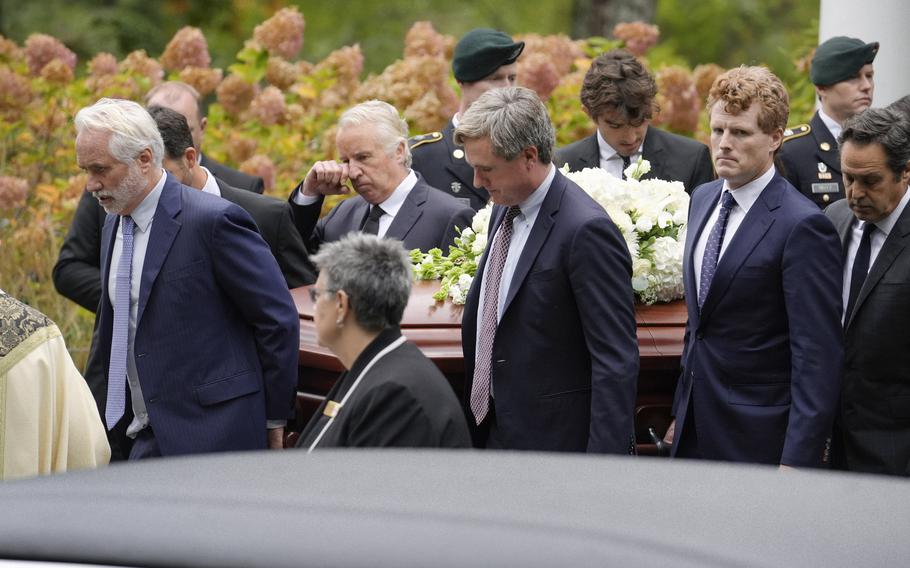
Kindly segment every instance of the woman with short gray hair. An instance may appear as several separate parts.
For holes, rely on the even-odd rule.
[[[302,433],[296,446],[311,450],[320,447],[471,447],[470,438],[464,416],[455,394],[438,368],[401,334],[399,325],[410,295],[412,272],[410,261],[400,242],[361,233],[351,233],[340,240],[324,244],[312,260],[320,271],[316,284],[310,288],[318,343],[332,351],[346,368]]]

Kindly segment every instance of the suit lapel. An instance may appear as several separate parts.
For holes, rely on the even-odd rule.
[[[543,245],[555,221],[555,216],[558,212],[560,202],[566,190],[566,178],[557,171],[545,198],[519,258],[511,281],[506,299],[503,305],[503,316],[507,311],[509,306],[521,286]]]
[[[722,185],[722,181],[715,181],[713,186],[704,188],[697,196],[693,196],[687,226],[687,236],[684,248],[684,261],[685,289],[690,292],[685,295],[688,310],[690,315],[698,315],[697,299],[698,294],[694,274],[694,259],[693,254],[694,248],[699,239],[712,212],[718,202]],[[701,200],[702,195],[707,196]]]
[[[180,213],[182,206],[182,186],[178,183],[168,174],[162,191],[151,227],[142,272],[138,304],[137,329],[141,321],[151,290],[182,224],[174,218]]]
[[[664,148],[657,129],[649,126],[645,138],[642,150],[642,155],[643,159],[648,160],[652,167],[651,171],[644,175],[641,179],[668,179],[664,172],[664,164],[665,160],[663,158]]]
[[[724,253],[718,262],[716,271],[701,311],[701,320],[706,320],[731,283],[736,273],[767,232],[775,220],[773,211],[780,207],[784,180],[776,173],[768,186],[763,190],[743,220]]]
[[[579,157],[579,161],[582,162],[582,167],[579,169],[600,167],[600,152],[597,139],[597,133],[587,138],[583,146],[583,150]]]
[[[417,183],[408,194],[395,216],[385,235],[403,241],[408,233],[415,224],[422,214],[422,208],[427,199],[428,186],[419,179]]]
[[[869,272],[857,298],[848,326],[854,320],[864,301],[868,296],[906,246],[910,232],[910,207],[905,207],[898,221],[886,239]]]

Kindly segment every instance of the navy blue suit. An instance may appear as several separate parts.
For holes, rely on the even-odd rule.
[[[701,458],[800,466],[819,465],[835,413],[843,372],[842,289],[842,252],[836,229],[818,208],[776,173],[749,210],[720,260],[702,309],[698,309],[693,259],[693,249],[717,204],[723,184],[721,180],[702,185],[693,192],[684,255],[684,272],[688,318],[681,376],[673,403],[677,422],[673,454],[687,455],[692,446],[685,430],[694,426]],[[694,410],[694,422],[688,414]]]
[[[266,420],[286,420],[292,412],[297,375],[300,319],[277,264],[248,213],[232,203],[183,186],[168,174],[152,223],[142,274],[141,280],[134,350],[137,370],[151,426],[163,455],[266,448],[267,442]],[[107,215],[102,237],[102,298],[98,315],[98,354],[107,377],[110,355],[113,313],[108,297],[108,277],[114,239],[120,216]]]
[[[495,337],[492,356],[492,383],[497,437],[505,448],[553,451],[565,451],[630,454],[634,446],[634,415],[639,360],[629,251],[618,229],[603,209],[576,184],[557,172],[518,260]],[[481,260],[465,304],[462,331],[466,379],[465,403],[476,444],[483,445],[470,412],[470,392],[474,374],[478,308],[489,247]],[[496,206],[490,219],[490,243],[508,208]]]

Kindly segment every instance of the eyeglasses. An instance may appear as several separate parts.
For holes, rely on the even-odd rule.
[[[318,289],[315,285],[308,289],[308,292],[312,302],[315,304],[318,300],[319,296],[325,293],[333,293],[337,291],[329,289]]]

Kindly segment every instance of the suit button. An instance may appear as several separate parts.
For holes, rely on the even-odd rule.
[[[696,339],[701,340],[705,337],[704,336],[703,332],[697,332],[696,337]]]
[[[136,354],[136,358],[142,358],[146,356],[146,354],[144,353],[138,353],[140,354]]]

